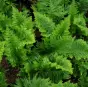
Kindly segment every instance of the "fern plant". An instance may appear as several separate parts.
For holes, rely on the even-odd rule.
[[[6,42],[5,55],[6,55],[8,59],[14,67],[15,65],[16,67],[16,63],[17,63],[20,57],[21,60],[19,61],[23,61],[23,62],[28,59],[27,54],[26,56],[27,50],[23,47],[27,45],[29,46],[30,45],[29,49],[31,46],[35,41],[34,34],[33,35],[32,25],[31,18],[25,18],[27,17],[20,14],[22,13],[18,13],[18,11],[13,8],[12,22],[11,25],[8,26],[6,30],[5,39],[6,37]]]
[[[54,87],[59,87],[57,86],[62,87],[69,87],[67,86],[72,87],[76,87],[78,85],[74,84],[73,84],[69,82],[64,83],[60,82],[57,84],[52,83],[49,79],[45,79],[34,77],[33,79],[27,78],[29,79],[26,78],[17,80],[16,83],[15,87],[19,87],[17,86],[22,87],[51,87],[49,86]]]
[[[60,20],[64,18],[64,16],[68,13],[68,9],[69,5],[68,7],[69,0],[53,0],[55,1],[51,0],[38,0],[37,6],[36,4],[35,6],[37,9],[37,11],[43,14],[47,14],[47,16],[48,16],[54,20],[55,23],[56,21],[56,23],[60,21]]]
[[[16,66],[17,61],[16,63],[17,59],[18,61],[17,57],[18,58],[24,59],[21,61],[25,61],[27,58],[26,54],[27,52],[25,48],[23,47],[26,45],[30,45],[30,46],[35,42],[34,33],[33,35],[32,25],[31,18],[28,18],[27,20],[26,16],[21,15],[21,13],[20,13],[14,8],[13,7],[12,18],[10,18],[10,21],[8,25],[6,22],[6,25],[1,24],[2,29],[1,30],[3,38],[4,36],[2,44],[2,49],[1,54],[3,54],[3,49],[5,54],[6,55],[8,60],[10,61],[11,65]],[[1,23],[2,21],[4,22],[7,20],[5,19],[1,19]],[[2,27],[5,26],[5,29]],[[5,42],[5,46],[3,45]],[[23,53],[23,57],[22,55]],[[19,56],[20,55],[22,56]]]
[[[6,87],[7,85],[5,77],[5,75],[1,70],[0,73],[0,87]]]
[[[35,12],[35,21],[37,26],[41,32],[43,36],[43,40],[42,38],[43,42],[38,46],[38,50],[40,51],[41,54],[41,52],[46,54],[46,56],[48,52],[53,53],[51,52],[56,52],[60,55],[65,55],[63,56],[73,58],[75,57],[77,61],[80,60],[82,60],[82,58],[86,59],[88,56],[87,51],[88,53],[88,46],[86,40],[85,42],[81,36],[83,36],[81,35],[87,36],[87,29],[85,20],[83,16],[83,14],[79,14],[78,11],[77,7],[74,0],[73,0],[72,4],[71,4],[69,12],[69,16],[65,18],[62,22],[57,25],[55,25],[56,27],[53,28],[49,29],[50,30],[51,30],[53,31],[50,31],[49,34],[48,33],[46,37],[44,34],[45,33],[46,35],[47,29],[44,27],[46,26],[42,26],[43,22],[48,26],[46,27],[48,28],[49,26],[49,24],[47,25],[48,22],[48,20],[46,24],[45,20],[47,19],[44,19],[44,21],[39,20],[41,16],[42,18],[43,16],[47,18],[47,13],[46,15],[44,14],[41,13],[40,15],[40,12],[38,16],[38,13]],[[79,34],[80,32],[80,36],[79,39],[75,39],[77,38],[75,36],[78,36],[76,35],[75,34],[74,39],[72,34],[74,33],[77,34],[77,30]],[[53,24],[54,23],[50,24],[50,25],[54,25]],[[49,17],[48,17],[49,20],[51,18]],[[54,30],[51,29],[54,28],[52,29]]]
[[[25,9],[23,12],[19,12],[15,6],[13,4],[11,0],[2,0],[4,1],[0,1],[1,4],[2,2],[2,5],[0,9],[0,37],[0,48],[1,46],[0,53],[0,62],[2,61],[2,57],[5,56],[10,66],[19,68],[19,76],[17,80],[14,84],[11,84],[11,86],[28,87],[50,87],[48,86],[55,87],[66,87],[71,86],[69,87],[78,86],[88,86],[87,84],[88,80],[88,68],[87,64],[88,52],[88,40],[83,38],[88,37],[88,29],[86,26],[86,22],[84,14],[84,11],[79,11],[79,5],[77,2],[81,3],[81,0],[77,1],[78,0],[70,0],[72,1],[66,0],[38,0],[37,4],[31,7],[33,7],[35,19],[36,20],[32,21],[32,17],[27,14],[28,13]],[[1,81],[0,82],[0,86],[6,86],[10,85],[6,83],[4,73],[0,72],[0,77]],[[36,40],[35,28],[39,29],[39,31],[41,34],[42,38],[40,42]],[[74,84],[72,80],[72,76],[77,77],[78,77],[78,82]],[[65,83],[64,80],[68,80]],[[4,68],[2,67],[0,67],[0,68]]]

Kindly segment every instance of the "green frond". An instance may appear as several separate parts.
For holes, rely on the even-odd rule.
[[[79,14],[74,18],[74,22],[72,22],[76,25],[80,25],[86,27],[86,20],[85,22],[84,14]]]
[[[29,77],[32,77],[36,74],[38,74],[39,77],[47,78],[47,77],[52,80],[52,81],[56,83],[61,80],[67,78],[71,76],[69,75],[73,73],[72,63],[71,65],[71,63],[69,59],[68,61],[67,57],[62,56],[55,54],[51,53],[53,54],[51,54],[47,56],[46,55],[42,56],[43,55],[39,56],[41,55],[36,55],[36,54],[32,56],[30,56],[28,60],[24,62],[24,66],[23,70],[29,75],[31,76]]]
[[[52,55],[54,56],[52,56],[55,62],[53,63],[52,61],[51,66],[51,67],[55,67],[57,69],[61,69],[62,71],[66,71],[70,73],[71,75],[73,71],[72,65],[70,61],[71,60],[69,60],[65,57],[64,56],[60,56],[56,53],[54,54]]]
[[[38,76],[43,78],[47,78],[52,79],[50,80],[54,83],[57,83],[62,80],[65,79],[71,78],[70,77],[70,76],[69,72],[65,71],[63,71],[60,69],[50,68],[52,69],[46,69],[42,71],[38,71]]]
[[[88,63],[86,64],[87,61],[84,62],[84,61],[79,63],[80,64],[79,66],[81,67],[79,69],[80,70],[80,78],[79,78],[78,86],[82,87],[83,85],[84,87],[88,87],[88,72],[87,71],[88,71],[88,67],[86,68],[86,67]],[[83,62],[85,63],[84,65]],[[86,65],[86,66],[85,65]]]
[[[16,66],[16,63],[17,65],[19,60],[19,63],[22,63],[23,60],[27,59],[26,55],[26,51],[23,47],[23,43],[22,45],[20,40],[12,31],[8,30],[7,31],[7,35],[6,38],[7,36],[6,40],[5,53],[6,57],[7,55],[8,62],[9,60],[12,66]],[[20,46],[20,44],[21,44],[21,45]]]
[[[72,22],[74,18],[78,13],[78,7],[75,1],[76,0],[72,0],[72,4],[70,6],[69,11],[69,15],[71,16],[71,20]]]
[[[7,85],[5,77],[5,74],[4,73],[0,71],[0,87],[6,87]]]
[[[79,0],[78,4],[79,6],[79,10],[82,12],[86,13],[87,12],[88,4],[88,0]]]
[[[51,81],[49,79],[37,78],[36,76],[32,79],[28,78],[18,79],[16,83],[15,87],[19,86],[20,87],[48,87],[52,85]]]
[[[2,13],[0,13],[0,19],[1,17],[0,22],[0,41],[5,41],[5,34],[6,28],[9,24],[10,25],[11,22],[10,22],[9,18]]]
[[[58,20],[60,20],[65,17],[63,16],[66,15],[68,11],[68,7],[65,7],[64,9],[64,5],[68,3],[69,1],[59,0],[38,0],[38,2],[36,6],[37,11],[43,14],[48,14],[46,15],[53,19],[56,23],[60,21]],[[66,3],[66,2],[67,2],[67,3]]]
[[[63,83],[61,81],[57,84],[52,83],[49,79],[39,78],[36,77],[36,75],[33,79],[27,78],[20,79],[16,81],[16,83],[15,87],[19,86],[20,87],[77,87],[77,84],[70,83],[70,81]]]
[[[61,20],[61,23],[56,26],[55,30],[53,30],[52,35],[53,38],[54,36],[58,38],[65,36],[69,36],[70,34],[69,30],[70,28],[70,17],[65,18],[62,22]]]
[[[58,39],[58,43],[56,47],[59,47],[57,48],[56,48],[58,52],[58,54],[72,57],[76,57],[77,60],[78,58],[78,60],[83,58],[87,58],[88,56],[87,52],[88,54],[88,46],[86,42],[81,39],[77,40],[76,40],[69,38],[65,39],[67,38],[63,38],[59,40]]]
[[[0,62],[1,62],[4,51],[5,42],[1,42],[0,40]]]
[[[88,56],[87,52],[88,54],[88,45],[84,40],[80,39],[77,40],[73,42],[71,48],[72,46],[72,50],[69,51],[72,51],[74,57],[75,56],[78,60],[84,58],[86,59]]]
[[[10,22],[9,18],[2,13],[0,13],[0,19],[1,17],[0,22],[0,26],[2,29],[2,31],[5,31],[6,27],[7,26],[11,23]],[[0,31],[1,31],[1,30],[0,29]]]
[[[33,31],[34,33],[33,29],[33,25],[32,18],[31,17],[27,17],[23,15],[23,14],[18,12],[14,7],[13,9],[12,22],[11,26],[10,24],[11,30],[12,28],[14,32],[15,30],[15,34],[21,39],[19,40],[23,40],[23,43],[21,43],[25,45],[26,44],[33,44],[35,41],[34,35]],[[30,40],[30,41],[29,42],[29,40]]]
[[[55,27],[55,25],[53,21],[48,17],[44,14],[44,15],[38,12],[35,12],[35,21],[36,25],[39,29],[39,30],[42,34],[44,36],[50,35],[54,29]]]
[[[12,11],[11,7],[12,7],[11,3],[9,3],[9,0],[0,0],[0,13],[3,13],[8,16],[11,16],[11,11]]]
[[[88,70],[88,60],[85,59],[85,63],[84,61],[80,62],[80,66],[81,66]]]
[[[32,26],[33,24],[31,20],[31,18],[26,17],[20,13],[15,9],[13,7],[13,13],[12,18],[10,26],[9,24],[6,30],[5,36],[6,42],[5,53],[8,59],[12,65],[12,66],[16,66],[17,63],[18,65],[18,60],[21,64],[23,60],[24,61],[28,59],[27,54],[26,56],[27,51],[24,47],[26,46],[24,45],[28,45],[30,48],[35,41],[35,39],[34,34],[32,28],[33,30],[33,26]]]
[[[68,38],[68,40],[71,36],[69,31],[70,25],[70,17],[65,18],[62,22],[61,20],[61,23],[57,25],[55,29],[53,30],[51,34],[48,38],[44,38],[44,42],[45,48],[50,48],[50,46],[53,50],[54,51],[53,47],[54,48],[57,48],[59,46],[59,42],[62,37]]]
[[[63,55],[69,56],[72,57],[76,57],[77,59],[86,58],[88,57],[87,51],[88,53],[88,47],[87,43],[83,40],[81,39],[75,40],[75,39],[71,37],[71,35],[69,31],[70,25],[70,17],[67,17],[64,21],[62,21],[60,25],[59,23],[54,31],[53,29],[53,31],[49,37],[48,38],[44,38],[44,46],[46,49],[47,50],[53,50],[53,53],[56,49],[58,52],[58,54]]]
[[[86,26],[86,22],[83,16],[83,14],[79,14],[78,16],[74,18],[74,20],[73,24],[75,24],[79,29],[79,34],[81,32],[82,35],[87,36],[88,36],[88,28]]]
[[[77,87],[77,84],[74,84],[69,81],[68,81],[64,83],[63,83],[60,81],[57,85],[56,87]]]
[[[77,60],[84,58],[86,59],[88,56],[87,52],[88,54],[88,45],[85,41],[81,39],[75,40],[70,37],[65,38],[66,37],[61,38],[55,42],[51,42],[52,40],[51,39],[47,41],[49,41],[49,42],[45,42],[45,46],[47,51],[47,48],[53,49],[53,53],[55,49],[57,51],[59,55],[64,55],[68,57],[68,56],[72,57],[76,57],[76,59],[79,59]],[[51,44],[53,45],[50,45]]]
[[[62,56],[60,56],[56,54],[51,57],[49,57],[50,59],[53,58],[54,62],[50,62],[50,61],[46,56],[43,60],[43,62],[41,62],[41,65],[44,69],[44,67],[47,68],[52,68],[61,69],[62,71],[66,71],[72,74],[72,66],[71,62],[64,57]],[[68,63],[63,63],[66,62]]]

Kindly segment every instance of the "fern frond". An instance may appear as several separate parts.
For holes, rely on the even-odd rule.
[[[78,7],[75,1],[76,0],[72,0],[72,4],[70,6],[69,10],[69,14],[71,17],[71,21],[73,21],[75,16],[78,14]]]
[[[58,87],[77,87],[77,84],[74,84],[69,81],[68,81],[64,83],[61,82],[61,81],[55,86]]]
[[[61,81],[57,84],[53,83],[48,79],[41,78],[37,78],[36,75],[33,79],[27,78],[20,79],[16,81],[16,83],[15,87],[19,86],[20,87],[77,87],[77,84],[70,83],[69,81],[64,83],[61,82]]]
[[[79,29],[79,34],[81,31],[81,35],[88,36],[88,28],[86,26],[86,22],[83,16],[83,14],[79,14],[78,16],[74,18],[74,20],[73,24],[77,26]]]
[[[65,57],[61,56],[60,56],[56,53],[54,54],[52,55],[54,56],[52,56],[55,62],[53,63],[52,61],[51,67],[55,67],[56,65],[56,69],[61,69],[62,71],[66,71],[72,74],[73,71],[71,62]]]
[[[35,21],[36,25],[39,29],[39,30],[42,34],[44,36],[50,35],[53,30],[54,30],[55,26],[54,22],[48,17],[44,14],[44,15],[38,12],[35,12]]]
[[[87,43],[81,39],[77,40],[72,39],[71,37],[67,37],[66,39],[65,37],[61,38],[59,40],[56,40],[56,42],[51,42],[51,41],[54,41],[55,39],[53,40],[50,39],[50,40],[48,40],[49,42],[45,42],[45,45],[47,50],[47,46],[48,48],[55,48],[53,49],[53,53],[55,49],[56,51],[58,51],[58,54],[60,54],[60,55],[70,56],[70,57],[76,57],[76,59],[80,60],[79,59],[85,58],[86,59],[88,57],[88,54],[87,53],[88,53],[88,46]],[[52,45],[49,44],[49,42],[51,43]],[[48,39],[49,39],[49,38]],[[53,38],[52,38],[53,39]]]
[[[5,74],[4,73],[0,71],[0,87],[6,87],[7,85],[5,77]]]
[[[57,39],[64,36],[70,36],[70,31],[69,33],[70,25],[70,17],[69,16],[62,21],[61,22],[61,23],[56,26],[55,30],[53,30],[52,34],[53,38],[55,36],[56,37],[57,35]]]
[[[0,26],[2,29],[2,31],[5,31],[6,29],[6,25],[7,27],[10,23],[10,19],[6,16],[4,15],[6,14],[0,13],[0,19],[1,17],[0,22]],[[1,30],[0,29],[0,31],[1,31]]]
[[[59,23],[54,31],[53,29],[53,31],[48,38],[44,38],[44,43],[45,51],[48,50],[53,50],[53,53],[56,49],[58,52],[58,54],[63,55],[65,55],[75,57],[78,59],[85,58],[87,58],[88,56],[87,51],[88,53],[88,47],[87,43],[83,40],[81,39],[75,40],[75,39],[71,37],[71,35],[69,31],[70,25],[71,24],[70,21],[70,17],[67,17],[64,21],[62,21],[60,25]],[[85,25],[84,22],[83,25]]]
[[[43,14],[45,14],[51,18],[54,19],[52,20],[56,22],[56,23],[63,18],[64,18],[64,15],[66,15],[68,11],[68,7],[66,7],[64,8],[65,1],[67,3],[70,1],[58,0],[38,0],[38,2],[36,6],[37,11]]]
[[[0,42],[0,62],[1,62],[4,51],[5,42]]]
[[[79,78],[79,81],[78,84],[81,88],[82,86],[87,87],[88,86],[88,72],[87,71],[88,71],[88,67],[86,67],[88,63],[85,63],[85,62],[87,62],[87,61],[84,62],[84,61],[79,62],[79,66],[80,68],[79,69],[80,70],[80,78]],[[85,63],[85,64],[84,63]]]
[[[88,0],[79,0],[78,4],[79,6],[79,10],[82,12],[86,13],[87,12],[88,4]]]
[[[9,4],[9,0],[0,0],[0,5],[1,3],[0,8],[0,13],[3,13],[7,15],[7,16],[11,16],[12,6],[10,2]]]
[[[32,45],[35,41],[35,39],[34,34],[32,29],[33,25],[32,27],[33,24],[30,18],[28,18],[23,15],[21,14],[23,13],[19,13],[14,7],[13,9],[13,13],[12,17],[11,24],[7,27],[5,36],[6,40],[6,42],[5,53],[12,66],[16,66],[16,63],[17,65],[19,60],[20,62],[21,63],[28,59],[27,54],[26,56],[27,51],[24,47],[26,46],[24,45],[28,45],[30,48]]]
[[[49,79],[37,78],[36,76],[32,79],[28,78],[18,79],[16,83],[15,87],[19,86],[20,87],[47,87],[52,86],[52,84],[50,80]]]
[[[53,50],[54,53],[54,48],[58,47],[59,46],[59,42],[60,38],[64,37],[68,38],[66,37],[70,38],[71,36],[69,31],[70,25],[70,17],[68,17],[66,18],[62,21],[60,22],[62,23],[58,24],[52,32],[50,36],[48,38],[44,38],[44,44],[45,48],[49,49],[51,46],[51,52]]]

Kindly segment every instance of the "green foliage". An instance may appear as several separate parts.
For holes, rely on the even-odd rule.
[[[57,88],[58,86],[61,87],[77,87],[77,84],[70,83],[70,81],[68,81],[64,83],[60,82],[59,81]]]
[[[79,0],[78,4],[79,6],[80,11],[86,13],[88,11],[87,7],[88,9],[88,0]]]
[[[78,85],[82,87],[85,86],[83,87],[88,87],[88,74],[86,69],[82,75],[80,75],[80,77]]]
[[[60,55],[64,55],[66,57],[70,57],[72,60],[75,56],[75,58],[78,63],[81,59],[83,63],[83,59],[82,58],[86,59],[88,56],[88,46],[86,41],[84,41],[82,36],[87,36],[88,31],[87,33],[87,31],[86,22],[84,17],[83,14],[79,14],[79,12],[77,8],[78,8],[76,3],[75,0],[73,0],[72,4],[70,6],[69,12],[69,16],[67,17],[53,28],[52,32],[49,33],[49,36],[44,36],[43,40],[43,44],[42,42],[38,47],[38,49],[42,54],[45,53],[47,55],[48,52],[52,53],[53,52],[57,52],[59,56]],[[45,23],[44,21],[45,19],[41,21],[37,20],[36,19],[39,18],[38,15],[35,14],[35,21],[37,23],[36,21],[38,21],[39,24],[40,22],[42,26],[43,21]],[[42,32],[41,30],[41,26],[38,26],[38,27],[42,34],[45,31],[43,30]],[[75,35],[76,34],[79,33],[80,36],[79,39],[76,39],[77,35]],[[63,61],[66,63],[65,59],[60,59],[62,64]],[[52,66],[54,66],[58,67],[55,62]],[[48,26],[51,25],[53,25],[53,23],[49,23],[51,24],[48,24]],[[84,82],[85,84],[83,85],[86,85],[87,81],[85,81]],[[40,9],[40,11],[39,10],[37,10],[42,13]],[[69,65],[65,64],[67,65],[63,67],[65,67]],[[47,12],[46,15],[48,16],[50,15],[47,15]],[[80,80],[83,78],[78,79]],[[73,33],[74,34],[74,38],[73,35]],[[46,62],[48,62],[47,59]],[[52,16],[51,18],[53,19]],[[70,67],[69,70],[70,72]],[[81,75],[81,70],[80,73]],[[44,12],[43,14],[45,14]],[[43,27],[42,29],[44,29]],[[46,29],[44,30],[46,31]],[[84,79],[86,80],[86,78]],[[40,13],[39,14],[40,16]],[[50,55],[51,57],[51,54]],[[59,58],[58,59],[59,61]],[[64,62],[63,64],[64,65]],[[60,65],[61,67],[61,64]],[[74,67],[73,68],[74,70]]]
[[[28,59],[27,54],[26,56],[27,50],[23,47],[27,45],[30,47],[31,47],[31,46],[35,41],[34,35],[32,29],[32,25],[31,18],[27,18],[26,16],[22,15],[22,13],[20,13],[15,9],[13,7],[13,11],[12,15],[13,13],[12,17],[11,24],[7,27],[5,36],[6,40],[5,53],[5,54],[7,57],[7,58],[13,66],[16,66],[16,62],[17,64],[21,63],[22,63],[26,60]],[[19,63],[17,62],[19,61]]]
[[[36,25],[39,29],[39,30],[42,34],[43,36],[47,36],[48,35],[54,30],[55,26],[54,22],[48,17],[45,15],[41,14],[37,12],[35,12],[35,17]]]
[[[4,73],[0,71],[0,87],[6,87],[7,85]]]
[[[0,53],[0,62],[1,62],[4,51],[4,45],[5,43],[4,42],[0,42],[0,48],[1,46]]]
[[[51,18],[56,22],[57,22],[63,18],[64,18],[64,15],[66,15],[68,11],[68,7],[64,5],[66,4],[70,1],[66,0],[38,0],[38,2],[36,6],[38,12],[45,14]],[[65,6],[65,7],[64,8],[64,6]]]
[[[8,60],[10,61],[11,65],[16,66],[16,64],[18,64],[19,59],[17,58],[21,58],[20,59],[21,64],[23,60],[23,63],[28,58],[26,54],[27,52],[27,50],[23,47],[27,45],[30,48],[35,41],[35,40],[32,28],[33,28],[33,24],[31,20],[31,17],[24,16],[23,13],[19,13],[15,8],[13,8],[12,15],[12,17],[10,18],[5,17],[2,13],[1,15],[2,19],[0,19],[1,25],[0,23],[1,29],[0,31],[2,36],[1,37],[1,41],[4,41],[0,43],[1,48],[2,47],[0,51],[0,61],[1,59],[2,54],[3,56],[3,52],[5,52],[5,56],[6,55]]]
[[[82,37],[83,34],[84,36],[88,36],[88,28],[86,26],[86,22],[83,16],[83,14],[79,14],[78,16],[74,18],[74,20],[73,24],[77,26],[79,28],[77,29],[80,33]]]
[[[38,1],[35,5],[31,6],[30,10],[32,17],[34,13],[34,22],[30,15],[28,15],[28,11],[24,9],[24,10],[19,12],[19,11],[14,5],[15,0],[1,0],[0,3],[1,4],[0,9],[0,69],[1,69],[6,70],[3,72],[0,70],[0,86],[8,86],[8,85],[17,87],[67,87],[88,86],[88,37],[88,27],[87,29],[84,13],[87,12],[87,0],[86,1],[80,0],[38,0]],[[6,83],[6,79],[5,75],[8,70],[10,71],[10,68],[14,68],[12,67],[17,67],[19,70],[17,81],[12,84]],[[7,63],[3,63],[2,60],[3,56],[5,56],[8,64],[9,66],[8,68],[4,68],[4,66]],[[42,37],[40,42],[37,38],[36,28],[39,30],[40,34],[38,34],[38,38]],[[72,77],[73,77],[78,80],[73,81]],[[81,6],[83,2],[83,9]],[[32,14],[31,9],[33,9],[33,13]],[[63,80],[67,80],[66,82]],[[82,8],[82,10],[79,9]]]
[[[87,58],[88,57],[87,53],[88,51],[88,47],[87,43],[83,40],[81,39],[75,40],[75,39],[71,37],[71,35],[69,31],[70,25],[70,18],[69,17],[67,18],[63,21],[61,22],[62,23],[57,25],[57,26],[52,32],[49,36],[49,37],[44,38],[44,45],[45,49],[50,50],[54,49],[53,50],[53,53],[55,49],[60,55],[63,55],[71,57],[76,57],[78,60],[82,58]]]
[[[20,79],[16,81],[16,83],[15,87],[19,87],[17,86],[22,87],[51,87],[49,86],[54,87],[76,87],[78,85],[68,82],[64,83],[60,82],[57,84],[52,83],[49,79],[46,79],[34,77],[33,79],[27,78]]]
[[[78,10],[77,5],[75,1],[76,0],[73,0],[70,6],[69,10],[69,14],[70,14],[72,19],[74,19],[74,16],[78,14]]]
[[[52,85],[52,84],[49,79],[43,79],[34,77],[33,79],[27,78],[17,80],[15,87],[19,86],[20,87],[48,87]]]
[[[12,7],[13,3],[11,3],[15,0],[0,0],[0,5],[1,3],[0,8],[0,13],[4,13],[6,15],[10,17],[11,15]]]

